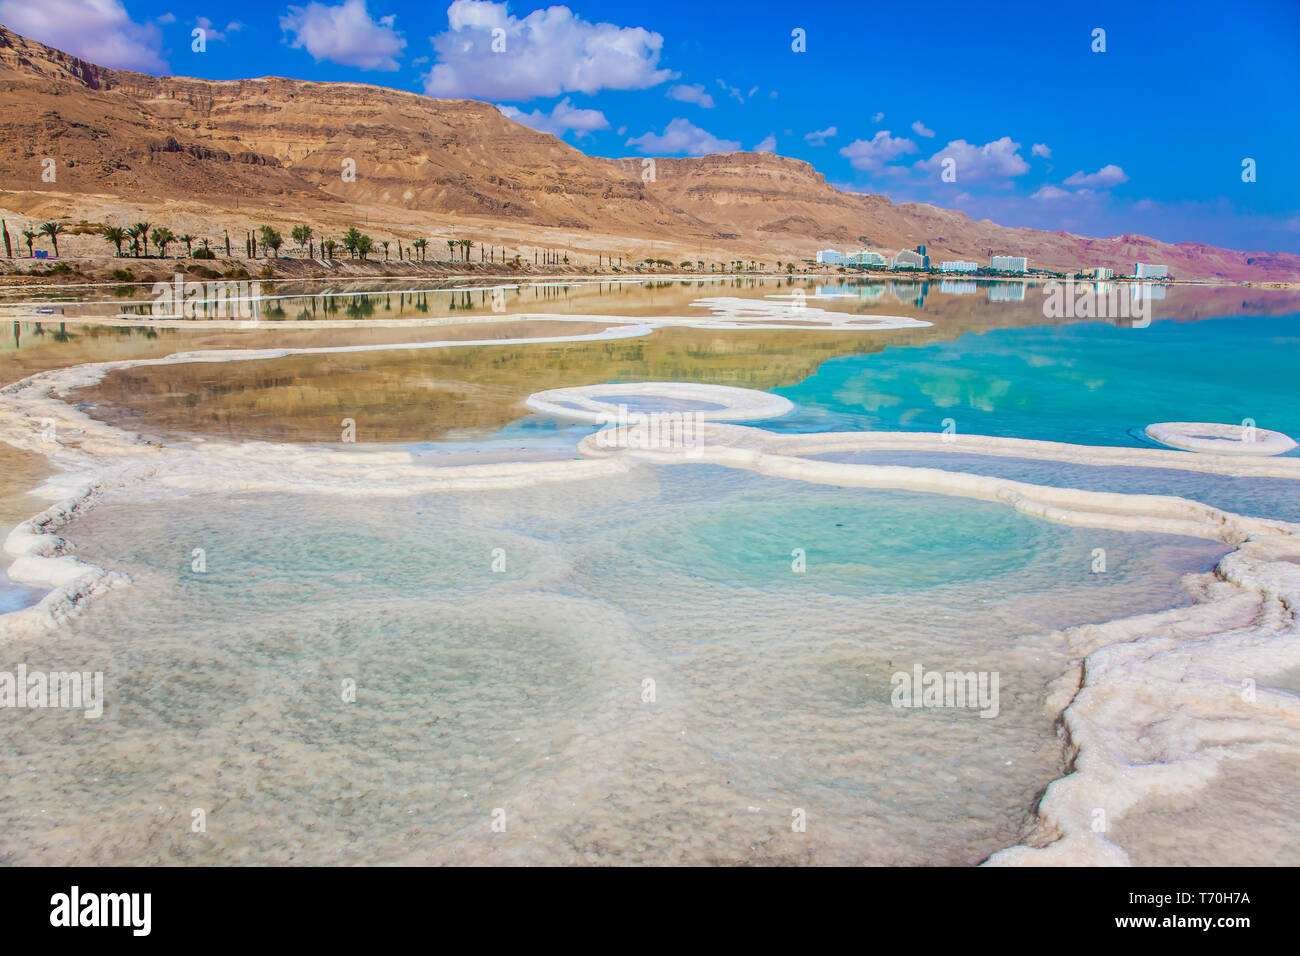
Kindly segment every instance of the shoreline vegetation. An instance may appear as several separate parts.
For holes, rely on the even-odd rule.
[[[551,276],[796,276],[826,279],[945,279],[988,282],[1036,282],[1061,280],[1153,283],[1163,285],[1228,285],[1269,288],[1300,288],[1300,277],[1295,281],[1168,278],[1153,280],[1118,275],[1104,281],[1066,270],[1036,267],[1020,274],[983,267],[974,272],[946,272],[938,268],[849,266],[817,262],[797,252],[719,257],[716,249],[682,258],[680,249],[670,258],[655,254],[650,240],[616,240],[608,251],[557,245],[463,238],[393,237],[376,239],[352,225],[333,238],[303,223],[288,229],[291,246],[277,228],[267,225],[244,231],[242,241],[225,229],[215,239],[186,232],[178,235],[168,227],[147,222],[121,226],[84,220],[75,223],[53,220],[11,231],[7,220],[0,223],[5,258],[0,261],[0,292],[12,285],[124,284],[163,281],[178,273],[204,280],[303,280],[345,277],[470,276],[528,277]],[[111,247],[100,254],[86,245],[96,239]],[[74,239],[82,247],[68,254]],[[635,247],[649,245],[649,253]]]

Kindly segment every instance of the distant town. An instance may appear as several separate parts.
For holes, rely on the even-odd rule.
[[[839,267],[842,271],[857,270],[874,270],[907,271],[996,277],[1007,276],[1042,275],[1064,278],[1069,275],[1058,270],[1030,269],[1027,257],[1010,255],[993,255],[986,267],[976,262],[963,260],[942,260],[934,267],[925,245],[919,245],[914,248],[901,250],[894,257],[887,257],[878,252],[863,250],[847,254],[833,249],[820,250],[816,254],[814,264]],[[1166,265],[1136,262],[1130,274],[1117,276],[1112,268],[1098,266],[1082,267],[1072,275],[1075,279],[1134,279],[1146,281],[1172,281]]]

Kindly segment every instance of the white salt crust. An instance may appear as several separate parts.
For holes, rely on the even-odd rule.
[[[1189,451],[1228,455],[1273,456],[1287,453],[1297,447],[1297,443],[1290,437],[1280,432],[1243,425],[1216,423],[1167,422],[1150,424],[1143,430],[1148,437],[1171,447]]]
[[[1129,863],[1127,852],[1096,827],[1099,809],[1111,824],[1155,797],[1187,796],[1215,777],[1223,760],[1296,750],[1300,734],[1300,703],[1295,695],[1267,688],[1267,677],[1300,666],[1300,634],[1295,611],[1300,594],[1300,525],[1232,513],[1174,496],[1136,495],[1057,488],[939,469],[813,461],[807,456],[882,448],[944,450],[1104,465],[1168,468],[1253,477],[1300,478],[1300,461],[1143,449],[1090,447],[982,436],[861,433],[780,435],[744,425],[700,424],[686,444],[644,450],[607,433],[583,439],[578,460],[431,467],[402,450],[215,442],[159,445],[93,419],[58,398],[70,388],[92,383],[114,368],[196,361],[236,361],[268,352],[184,353],[157,360],[92,364],[42,373],[0,390],[0,441],[46,454],[60,473],[41,490],[61,502],[15,528],[5,540],[14,580],[54,588],[37,606],[0,617],[0,641],[57,627],[95,595],[127,582],[121,574],[78,562],[54,531],[108,489],[129,489],[146,495],[153,486],[199,492],[277,491],[298,493],[396,496],[433,491],[524,487],[535,483],[612,476],[650,465],[705,463],[840,487],[901,489],[996,501],[1043,519],[1070,525],[1197,536],[1233,546],[1216,569],[1217,580],[1189,607],[1063,632],[1079,653],[1080,667],[1057,682],[1048,703],[1058,711],[1072,772],[1048,786],[1024,843],[990,856],[991,865]],[[667,399],[700,400],[699,386],[657,382],[644,392]],[[728,398],[735,408],[775,409],[768,395]],[[55,423],[55,443],[41,441],[45,420]],[[1246,679],[1259,683],[1251,700],[1241,693]],[[455,347],[473,343],[446,342],[423,347]]]

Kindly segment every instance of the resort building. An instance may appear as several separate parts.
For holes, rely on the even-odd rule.
[[[1025,273],[1027,270],[1027,258],[1023,257],[1007,256],[992,256],[990,263],[990,268],[997,271],[1020,273]]]
[[[877,253],[863,250],[851,254],[848,258],[848,264],[862,266],[885,266],[889,264],[885,257]]]
[[[1164,265],[1146,264],[1140,263],[1135,263],[1134,276],[1140,279],[1168,279],[1168,267]]]
[[[816,252],[816,261],[818,264],[841,265],[846,264],[847,260],[846,256],[837,250],[827,249]]]
[[[925,268],[928,257],[915,250],[901,250],[893,261],[893,268],[913,268],[918,269]]]
[[[1100,280],[1112,279],[1114,276],[1114,269],[1103,267],[1093,267],[1081,271],[1085,276]]]
[[[957,260],[953,261],[942,261],[939,269],[943,272],[955,272],[959,273],[974,272],[978,269],[977,263],[963,260]]]

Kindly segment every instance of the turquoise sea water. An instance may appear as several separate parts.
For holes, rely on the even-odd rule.
[[[0,727],[0,863],[672,862],[973,863],[1014,839],[1039,787],[1061,771],[1060,743],[1041,696],[1069,657],[1050,629],[1185,601],[1180,575],[1210,568],[1224,549],[1204,541],[1050,526],[989,503],[807,485],[712,467],[642,468],[608,480],[500,491],[385,498],[215,494],[135,500],[113,495],[67,528],[83,558],[125,570],[134,580],[56,633],[0,647],[0,667],[104,671],[106,711],[99,721],[61,710],[15,712]],[[1000,709],[993,720],[966,709],[901,710],[890,705],[891,675],[918,666],[1000,674]],[[791,807],[804,807],[817,823],[803,840],[791,835]],[[494,836],[488,824],[496,807],[509,814],[508,834]],[[207,810],[207,833],[190,831],[191,809]],[[1091,572],[1093,549],[1109,552],[1108,573]],[[206,571],[193,571],[193,549],[204,549]]]
[[[1240,422],[1252,418],[1256,425],[1300,437],[1300,315],[1276,317],[1247,316],[1196,321],[1156,321],[1142,330],[1097,323],[967,333],[954,340],[828,360],[812,376],[793,386],[773,390],[798,404],[798,412],[763,426],[780,431],[841,431],[864,430],[943,431],[945,419],[953,419],[956,432],[1102,445],[1151,445],[1139,432],[1148,424],[1164,421]]]

